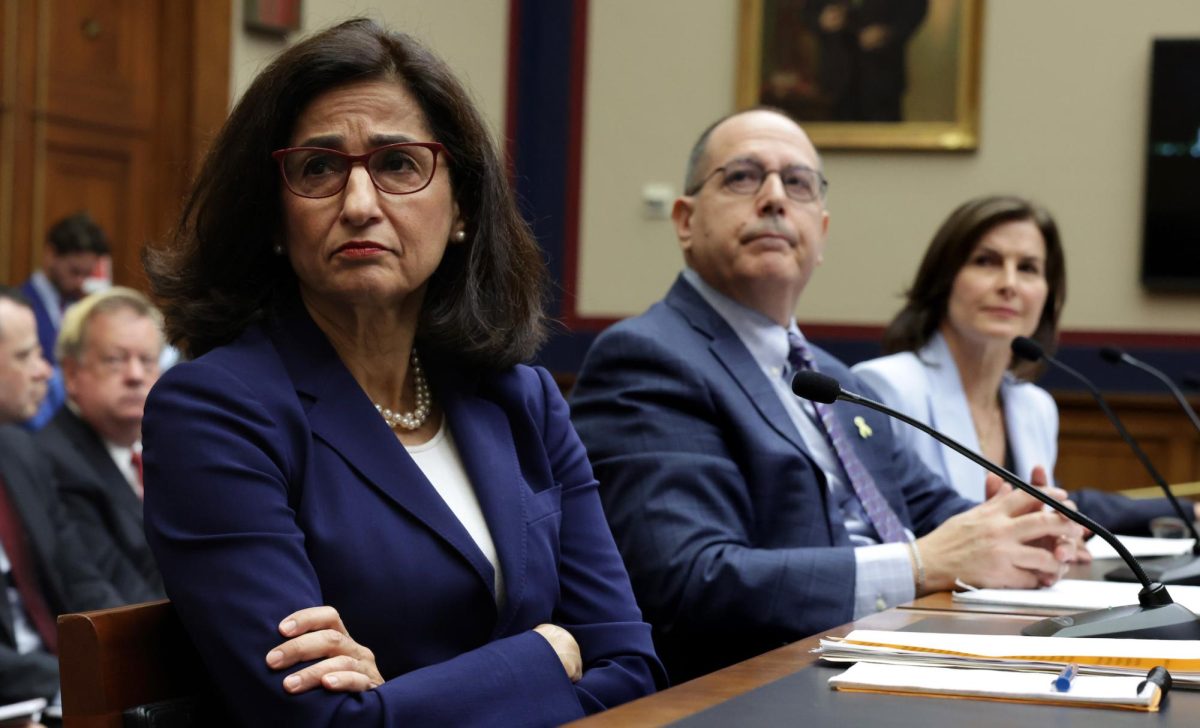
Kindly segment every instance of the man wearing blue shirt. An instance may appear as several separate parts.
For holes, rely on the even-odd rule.
[[[105,233],[86,213],[80,212],[62,219],[50,229],[43,249],[41,269],[34,272],[20,289],[31,304],[36,320],[38,337],[44,357],[55,368],[48,383],[48,392],[39,410],[23,424],[30,430],[38,430],[52,418],[65,400],[65,390],[54,352],[63,314],[68,307],[86,294],[84,284],[102,257],[109,254],[109,245]]]

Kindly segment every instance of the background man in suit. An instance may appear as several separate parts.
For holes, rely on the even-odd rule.
[[[1009,492],[973,508],[893,438],[889,420],[867,409],[844,405],[815,407],[792,396],[789,383],[796,368],[812,367],[838,378],[847,388],[869,392],[840,362],[804,340],[793,318],[800,295],[822,256],[828,223],[820,158],[803,130],[781,112],[757,109],[720,120],[700,137],[689,160],[685,195],[674,202],[673,221],[687,267],[662,303],[605,331],[589,352],[572,397],[573,419],[595,466],[604,506],[646,617],[655,628],[656,648],[677,682],[931,591],[949,589],[957,577],[975,585],[1031,587],[1056,581],[1080,530],[1020,492]]]
[[[4,587],[0,600],[0,705],[38,697],[54,698],[58,690],[55,616],[61,613],[118,605],[117,594],[102,580],[65,517],[56,496],[52,473],[27,433],[11,425],[28,418],[41,402],[50,368],[41,356],[33,311],[24,296],[14,289],[0,286],[0,580]]]
[[[50,229],[43,249],[41,269],[34,272],[21,289],[30,302],[36,318],[37,332],[43,355],[53,368],[57,365],[55,350],[57,337],[64,314],[68,307],[85,295],[84,283],[102,257],[109,254],[109,242],[103,230],[83,211],[62,219]],[[61,374],[56,367],[48,385],[48,391],[41,406],[24,424],[34,432],[44,426],[61,406],[65,397]]]
[[[29,302],[22,293],[7,287],[0,287],[0,423],[25,421],[36,412],[46,394],[46,389],[51,370],[42,353],[36,330]]]
[[[68,306],[85,296],[84,283],[102,257],[109,253],[109,244],[105,232],[85,213],[81,212],[62,219],[50,229],[43,249],[41,269],[34,272],[21,290],[30,299],[37,321],[37,333],[45,357],[53,366],[56,362],[54,351],[63,314]]]
[[[131,288],[117,287],[84,298],[66,313],[57,346],[69,403],[35,437],[52,463],[64,506],[83,541],[93,553],[106,552],[113,558],[98,565],[102,573],[128,603],[161,598],[164,594],[160,578],[143,534],[141,452],[141,423],[146,397],[159,376],[159,358],[163,347],[162,316],[147,298]]]

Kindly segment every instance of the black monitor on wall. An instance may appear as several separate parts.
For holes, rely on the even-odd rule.
[[[1167,291],[1200,291],[1200,39],[1158,39],[1153,45],[1142,245],[1142,282],[1148,289]]]

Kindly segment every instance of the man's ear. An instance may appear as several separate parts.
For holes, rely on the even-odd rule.
[[[73,358],[69,357],[60,360],[59,365],[62,370],[64,389],[69,398],[74,399],[76,379],[79,369],[79,362]]]
[[[817,264],[819,265],[823,263],[823,253],[827,237],[830,218],[828,211],[824,210],[822,212],[821,235],[821,241],[820,252],[817,257]]]
[[[680,196],[674,202],[671,215],[680,248],[685,252],[691,247],[692,225],[692,217],[694,210],[694,198],[689,196]]]

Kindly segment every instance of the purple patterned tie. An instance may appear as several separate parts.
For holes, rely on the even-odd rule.
[[[820,419],[835,453],[842,465],[853,489],[881,540],[886,543],[907,542],[908,538],[903,525],[878,489],[873,478],[857,457],[830,405],[813,402]],[[788,332],[789,363],[797,369],[817,370],[813,357],[802,339],[793,332]]]

